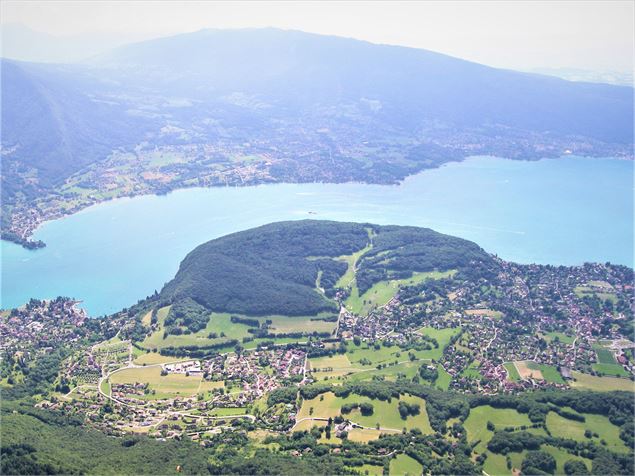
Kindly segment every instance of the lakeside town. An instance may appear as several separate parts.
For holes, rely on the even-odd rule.
[[[464,393],[481,394],[517,393],[536,388],[570,389],[586,378],[632,386],[635,373],[634,344],[628,334],[633,312],[632,283],[628,268],[602,264],[587,264],[577,267],[519,265],[498,260],[500,272],[486,287],[477,281],[452,279],[452,273],[410,285],[395,286],[393,297],[358,314],[347,308],[348,291],[343,289],[335,296],[341,308],[333,334],[299,337],[296,342],[277,343],[275,338],[248,350],[241,346],[202,358],[173,357],[143,348],[133,336],[140,331],[134,319],[124,320],[125,313],[106,319],[90,319],[76,301],[66,298],[30,302],[22,308],[3,312],[0,321],[0,343],[2,382],[10,385],[25,379],[20,371],[56,354],[60,368],[53,397],[39,402],[40,407],[82,414],[88,423],[114,435],[141,431],[159,438],[212,435],[235,420],[249,420],[263,428],[287,431],[294,426],[299,408],[293,405],[267,405],[268,397],[279,388],[329,380],[405,378],[410,367],[417,371],[411,380]]]

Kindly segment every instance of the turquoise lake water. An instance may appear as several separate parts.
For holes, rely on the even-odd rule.
[[[30,297],[45,298],[66,295],[83,300],[83,306],[93,315],[110,313],[130,305],[158,289],[176,273],[180,261],[195,246],[216,237],[270,222],[310,218],[422,226],[475,241],[487,251],[516,262],[572,265],[590,261],[607,261],[633,266],[633,162],[613,159],[569,158],[528,162],[479,157],[427,171],[408,178],[399,186],[352,184],[289,184],[234,188],[191,189],[177,191],[166,196],[147,196],[117,200],[94,206],[74,215],[43,224],[34,235],[48,244],[44,249],[29,251],[11,243],[2,242],[2,308],[24,304]]]

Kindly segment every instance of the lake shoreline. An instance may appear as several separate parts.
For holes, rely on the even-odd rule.
[[[47,215],[41,216],[33,209],[27,209],[31,214],[29,228],[23,233],[2,230],[0,241],[14,243],[29,250],[36,250],[46,247],[45,241],[31,239],[43,225],[52,221],[60,220],[96,206],[115,201],[147,196],[167,196],[182,190],[218,188],[242,188],[291,184],[301,185],[320,184],[331,184],[335,185],[356,184],[391,186],[401,186],[410,178],[432,170],[440,169],[454,163],[460,163],[474,159],[483,158],[500,159],[508,161],[527,162],[538,162],[544,160],[565,160],[569,158],[579,158],[599,160],[605,159],[631,161],[635,160],[635,157],[606,157],[566,155],[529,158],[525,157],[517,158],[512,158],[483,155],[467,156],[458,159],[449,159],[444,162],[427,167],[409,175],[397,179],[393,182],[351,181],[336,182],[332,181],[316,181],[296,182],[292,181],[276,182],[265,181],[261,182],[237,184],[232,186],[219,184],[212,184],[208,186],[202,186],[198,185],[177,187],[166,192],[143,192],[115,197],[91,202],[69,211],[65,210],[56,210]]]
[[[586,262],[611,262],[632,266],[633,216],[632,161],[588,159],[525,161],[477,157],[413,175],[394,186],[358,184],[268,184],[273,186],[190,188],[160,196],[148,195],[110,200],[53,221],[48,221],[38,228],[35,237],[49,243],[48,247],[33,251],[2,241],[2,306],[6,308],[26,302],[31,296],[39,299],[65,295],[80,297],[92,315],[101,315],[130,305],[158,289],[176,273],[180,261],[199,244],[221,236],[277,221],[313,219],[425,227],[475,242],[488,252],[512,262],[576,266]]]

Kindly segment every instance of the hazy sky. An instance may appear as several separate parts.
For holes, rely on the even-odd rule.
[[[83,1],[22,1],[2,0],[1,5],[2,23],[20,23],[35,30],[57,35],[71,35],[83,33],[118,33],[125,37],[149,37],[198,30],[202,28],[227,28],[271,26],[358,38],[374,42],[411,46],[433,50],[494,66],[521,69],[545,67],[563,67],[596,70],[633,71],[634,1],[575,1],[553,2],[524,1],[462,2],[256,2]]]

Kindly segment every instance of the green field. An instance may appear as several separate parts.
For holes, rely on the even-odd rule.
[[[565,418],[553,412],[549,412],[546,422],[548,428],[554,437],[559,437],[571,439],[578,441],[589,441],[584,435],[585,430],[589,430],[598,434],[598,438],[593,438],[597,443],[601,440],[605,440],[608,448],[614,451],[624,452],[628,450],[624,443],[619,436],[619,428],[611,423],[607,417],[601,415],[591,414],[584,414],[586,421],[581,422]]]
[[[376,376],[382,376],[387,380],[394,381],[400,376],[404,377],[410,380],[418,373],[421,362],[417,361],[407,361],[394,365],[390,365],[378,370],[371,367],[367,369],[360,370],[346,377],[347,380],[352,381],[370,380]]]
[[[506,459],[505,455],[488,452],[488,456],[483,466],[483,470],[490,476],[496,476],[511,475],[513,470],[508,469],[506,463]]]
[[[309,361],[314,379],[319,380],[341,377],[353,372],[359,371],[359,367],[353,367],[346,354],[336,354],[331,356],[312,358]]]
[[[186,358],[180,358],[172,356],[164,356],[157,352],[146,352],[148,353],[143,353],[134,359],[133,363],[137,365],[153,365],[174,362],[180,361],[191,360]]]
[[[438,329],[430,327],[422,327],[417,331],[419,334],[428,336],[437,340],[440,347],[425,351],[414,351],[416,357],[422,359],[433,359],[437,360],[441,357],[451,338],[455,335],[459,333],[461,329],[459,327],[453,328],[446,328]]]
[[[371,243],[369,245],[362,249],[356,252],[351,255],[347,255],[336,258],[340,261],[346,262],[348,266],[347,270],[343,276],[337,281],[335,287],[344,289],[350,287],[356,287],[355,278],[355,267],[357,262],[361,256],[368,252],[372,247]]]
[[[111,385],[108,379],[104,379],[101,383],[100,390],[106,395],[110,396],[111,392]]]
[[[540,364],[532,361],[526,361],[526,365],[529,369],[534,370],[539,370],[542,374],[545,381],[553,383],[564,384],[565,382],[560,373],[556,367],[544,364]]]
[[[439,389],[447,391],[451,382],[452,377],[439,363],[437,366],[438,373],[438,377],[435,383],[435,387],[439,388]]]
[[[477,452],[481,453],[486,450],[486,445],[494,434],[487,429],[487,422],[490,421],[499,429],[507,427],[518,427],[523,425],[530,426],[531,422],[526,414],[522,414],[513,409],[497,409],[487,405],[472,408],[469,415],[464,424],[467,434],[468,441],[472,443],[479,441],[478,445],[474,448]]]
[[[363,368],[368,368],[371,366],[375,366],[380,363],[385,363],[389,361],[398,361],[407,360],[407,353],[405,353],[397,346],[388,347],[381,345],[377,350],[373,345],[363,342],[358,346],[351,342],[348,345],[347,355],[348,359],[354,367]],[[366,360],[372,362],[368,365],[362,365],[359,361]],[[397,353],[401,353],[401,357],[396,356]]]
[[[306,418],[328,418],[340,415],[341,406],[347,403],[362,403],[367,402],[372,404],[374,408],[373,414],[369,416],[361,415],[360,410],[355,410],[343,416],[353,422],[366,427],[375,428],[377,424],[383,429],[389,429],[400,431],[404,428],[419,428],[423,433],[432,434],[433,432],[430,426],[424,400],[418,397],[403,395],[399,398],[409,403],[416,403],[420,405],[420,414],[413,416],[409,416],[403,421],[398,411],[398,400],[394,399],[390,402],[357,395],[350,395],[345,398],[336,396],[331,392],[327,392],[312,399],[303,401],[297,416],[297,421]]]
[[[191,396],[197,393],[201,384],[201,376],[186,376],[183,374],[169,374],[165,376],[161,376],[161,366],[133,368],[126,369],[113,373],[109,378],[111,384],[121,384],[148,383],[151,390],[155,390],[157,394],[155,398],[167,395]]]
[[[249,331],[250,327],[246,324],[231,322],[231,313],[211,313],[206,327],[200,331],[186,335],[169,335],[164,338],[164,330],[163,326],[167,312],[163,307],[158,314],[158,329],[143,341],[142,346],[149,349],[159,349],[171,346],[175,347],[195,345],[200,346],[221,344],[236,339],[240,341],[244,338],[253,336]],[[322,320],[311,320],[317,318],[333,317],[332,313],[323,313],[316,316],[298,316],[294,317],[280,316],[268,316],[256,317],[237,315],[240,317],[258,320],[261,324],[267,320],[271,321],[269,333],[276,334],[302,332],[334,332],[337,322],[329,322]],[[280,343],[295,342],[303,339],[283,338]],[[210,333],[215,333],[218,337],[210,338]],[[270,338],[262,340],[272,340],[277,341],[278,338]]]
[[[400,454],[393,458],[390,463],[389,472],[390,476],[420,476],[423,470],[423,466],[414,459],[404,454]]]
[[[544,339],[549,343],[553,342],[557,337],[559,341],[560,342],[564,344],[572,344],[575,338],[573,336],[569,336],[561,332],[549,332],[544,335]]]
[[[618,364],[614,357],[612,352],[608,349],[600,345],[596,344],[592,346],[596,353],[598,362],[598,363],[603,364]]]
[[[461,373],[461,377],[462,376],[474,379],[479,379],[483,378],[483,377],[479,370],[480,364],[478,361],[474,361]]]
[[[375,284],[362,295],[360,296],[356,286],[351,289],[351,294],[346,301],[346,308],[350,311],[356,314],[367,314],[371,309],[385,305],[396,295],[400,287],[416,285],[429,279],[440,279],[452,276],[456,273],[456,269],[443,272],[436,271],[426,272],[416,272],[409,278],[381,281]]]
[[[629,379],[610,377],[599,377],[575,371],[573,371],[572,374],[574,381],[570,383],[571,387],[600,391],[624,390],[628,391],[635,392],[635,383]]]
[[[596,372],[605,375],[621,377],[628,377],[629,373],[619,364],[610,364],[601,363],[597,364],[592,364],[592,369]]]
[[[508,379],[511,381],[519,381],[521,378],[516,367],[513,362],[507,362],[503,364],[508,374]]]
[[[383,467],[381,466],[366,464],[358,467],[351,467],[350,469],[357,471],[363,475],[376,476],[382,476],[383,472]]]
[[[567,461],[572,460],[579,460],[584,462],[588,470],[590,471],[592,463],[589,459],[578,456],[571,454],[560,448],[549,445],[542,445],[541,450],[546,452],[552,455],[556,461],[556,474],[561,475],[565,474],[564,471],[564,466]]]
[[[573,290],[578,297],[582,298],[586,296],[591,296],[595,295],[600,299],[604,301],[608,300],[615,304],[617,303],[617,296],[612,292],[606,292],[612,289],[609,284],[609,288],[605,287],[601,290],[597,290],[589,286],[578,286]]]

